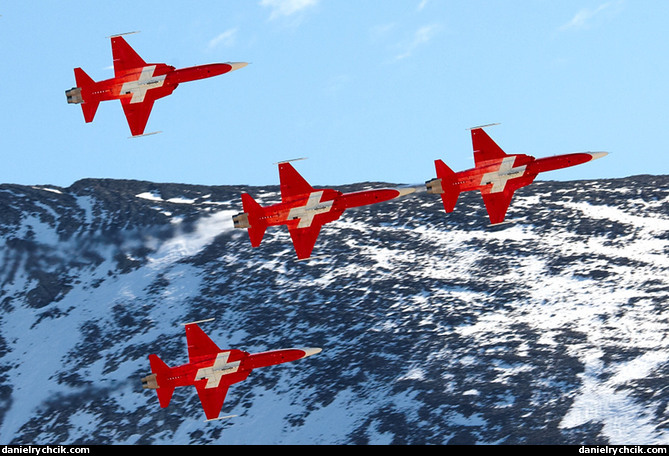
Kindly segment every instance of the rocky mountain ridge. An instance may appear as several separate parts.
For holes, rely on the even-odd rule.
[[[446,215],[438,197],[421,192],[394,201],[350,211],[322,229],[311,261],[297,262],[286,229],[269,229],[260,248],[252,249],[245,231],[233,229],[231,217],[242,209],[238,194],[247,190],[263,204],[279,201],[278,187],[206,186],[99,179],[83,179],[69,187],[0,185],[0,323],[0,441],[6,444],[99,443],[290,443],[307,444],[586,443],[669,444],[668,402],[669,176],[634,176],[623,179],[566,182],[540,181],[518,191],[508,212],[509,223],[490,227],[478,193],[462,194],[454,213]],[[254,371],[247,381],[231,386],[222,413],[239,415],[231,420],[205,423],[194,388],[178,389],[169,408],[160,410],[154,392],[142,390],[138,379],[149,371],[147,355],[155,352],[171,366],[187,361],[182,323],[211,317],[216,319],[202,327],[220,347],[259,351],[296,346],[321,346],[324,352],[297,362]],[[388,185],[366,183],[339,188],[349,190]]]

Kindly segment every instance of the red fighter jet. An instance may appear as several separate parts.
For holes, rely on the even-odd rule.
[[[537,159],[529,155],[519,154],[506,154],[487,134],[483,129],[487,125],[471,129],[474,154],[475,168],[455,173],[441,160],[435,160],[437,178],[426,182],[427,193],[440,194],[447,214],[454,210],[460,192],[476,190],[480,191],[492,225],[503,222],[514,192],[518,189],[531,184],[539,173],[577,165],[605,156],[608,152],[590,152],[565,154]]]
[[[297,348],[276,350],[253,354],[238,350],[221,350],[203,331],[198,324],[212,319],[186,323],[185,328],[188,349],[189,363],[176,367],[169,368],[156,354],[148,355],[152,374],[141,379],[144,389],[156,389],[161,409],[168,406],[176,387],[195,386],[207,419],[212,420],[232,417],[218,417],[230,385],[245,380],[253,369],[294,361],[320,352],[321,348]]]
[[[416,188],[393,188],[366,190],[349,193],[345,193],[332,189],[315,189],[287,162],[278,163],[282,202],[263,208],[246,192],[241,195],[244,212],[233,217],[234,228],[247,228],[252,246],[259,247],[267,226],[287,225],[298,259],[306,259],[310,257],[321,228],[324,224],[337,220],[346,209],[387,201],[414,192]]]
[[[164,64],[147,64],[130,46],[121,35],[111,36],[111,43],[115,76],[111,79],[95,82],[80,68],[73,69],[77,86],[65,92],[68,103],[81,104],[85,122],[92,122],[100,101],[120,99],[132,136],[142,136],[154,103],[157,99],[170,95],[180,83],[216,76],[244,67],[248,63],[236,62],[210,64],[180,69]]]

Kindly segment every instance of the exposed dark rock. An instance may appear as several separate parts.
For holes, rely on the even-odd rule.
[[[322,229],[311,261],[297,262],[285,227],[269,228],[260,247],[252,249],[245,231],[232,229],[231,216],[241,210],[240,192],[248,191],[266,204],[279,201],[278,187],[206,186],[88,178],[65,188],[0,185],[0,439],[7,444],[222,443],[477,444],[669,444],[667,371],[669,367],[668,313],[669,269],[669,176],[635,176],[624,179],[565,182],[541,181],[517,191],[507,217],[510,223],[490,228],[479,193],[461,194],[454,213],[446,214],[438,197],[421,192],[398,200],[350,211]],[[297,346],[321,346],[324,352],[297,362],[254,371],[247,381],[231,386],[222,413],[239,417],[206,424],[194,387],[177,390],[169,407],[161,410],[154,392],[141,389],[139,378],[149,372],[147,356],[154,352],[171,366],[188,361],[182,322],[215,317],[203,328],[220,347],[256,351]],[[348,191],[389,184],[365,183],[339,188]]]

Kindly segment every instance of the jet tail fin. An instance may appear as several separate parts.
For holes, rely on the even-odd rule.
[[[169,384],[163,377],[170,372],[170,369],[155,353],[148,356],[153,375],[143,378],[144,388],[156,389],[161,408],[164,408],[168,406],[171,400],[175,387]]]
[[[266,230],[267,226],[260,218],[263,210],[261,206],[254,200],[252,196],[247,193],[241,195],[244,214],[240,214],[233,219],[236,227],[247,228],[252,246],[255,247],[259,246]],[[245,216],[246,220],[240,220]]]
[[[92,94],[93,87],[96,85],[95,81],[86,74],[82,68],[75,68],[74,71],[77,87],[65,92],[69,103],[81,103],[83,114],[86,122],[92,122],[97,110],[100,100],[96,100]]]
[[[442,160],[435,160],[435,165],[437,177],[438,178],[428,182],[428,193],[436,193],[440,194],[443,202],[445,211],[449,213],[453,211],[457,202],[460,192],[459,188],[455,185],[456,175]]]

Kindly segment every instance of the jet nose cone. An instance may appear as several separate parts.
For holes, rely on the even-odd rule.
[[[299,349],[301,350],[306,354],[302,357],[304,358],[321,352],[323,350],[320,348],[303,348]]]
[[[240,69],[247,66],[249,64],[246,62],[227,62],[227,64],[231,66],[231,70],[229,71],[234,71],[238,69]]]
[[[592,156],[592,160],[600,158],[605,156],[608,155],[608,152],[590,152],[588,153]]]
[[[403,187],[401,188],[396,188],[396,189],[399,193],[399,197],[414,193],[416,190],[416,188],[414,187]]]

